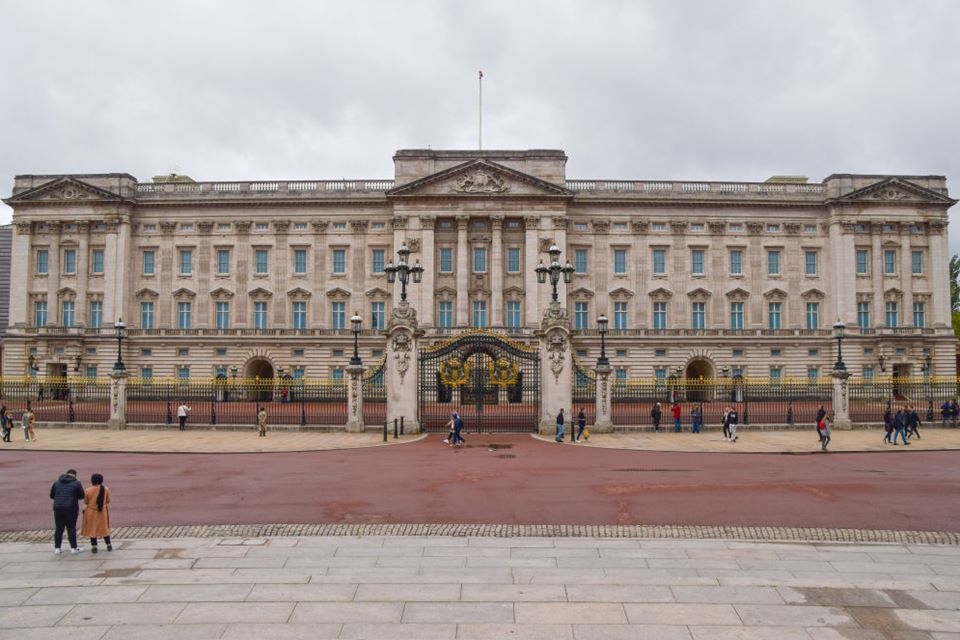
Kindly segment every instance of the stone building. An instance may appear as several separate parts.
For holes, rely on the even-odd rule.
[[[362,315],[361,354],[367,364],[380,358],[386,346],[381,331],[399,294],[399,284],[388,284],[384,271],[404,242],[424,269],[422,283],[409,286],[410,301],[430,342],[469,326],[499,329],[529,343],[550,298],[550,286],[537,284],[535,269],[553,243],[576,270],[571,284],[559,284],[574,330],[575,356],[590,365],[600,353],[595,320],[603,313],[611,320],[606,344],[615,379],[736,376],[784,378],[826,376],[836,356],[830,328],[839,317],[848,326],[843,356],[854,376],[919,375],[929,354],[934,375],[956,375],[948,280],[947,211],[952,204],[943,177],[835,174],[816,184],[788,176],[760,182],[623,181],[567,179],[563,150],[459,151],[402,150],[395,153],[395,178],[379,180],[200,182],[174,174],[143,183],[129,174],[18,175],[7,203],[14,209],[9,320],[2,375],[105,375],[117,357],[113,325],[121,315],[129,330],[123,357],[133,375],[197,379],[229,375],[269,378],[281,373],[309,378],[340,377],[352,352],[351,315]]]

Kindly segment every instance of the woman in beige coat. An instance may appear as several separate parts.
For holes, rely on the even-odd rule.
[[[103,483],[103,475],[96,473],[91,476],[91,486],[85,490],[84,501],[85,507],[80,535],[91,538],[91,553],[98,553],[97,538],[103,537],[107,551],[112,551],[112,545],[110,536],[111,532],[109,513],[110,491]]]

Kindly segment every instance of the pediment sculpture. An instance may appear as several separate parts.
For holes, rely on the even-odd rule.
[[[507,186],[502,178],[494,173],[479,168],[468,173],[456,181],[455,186],[451,187],[452,191],[460,193],[501,193],[509,191],[509,186]]]

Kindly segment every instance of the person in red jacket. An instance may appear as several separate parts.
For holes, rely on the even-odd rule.
[[[682,422],[681,420],[682,410],[679,404],[675,401],[671,408],[671,412],[673,416],[674,420],[674,432],[682,432]]]

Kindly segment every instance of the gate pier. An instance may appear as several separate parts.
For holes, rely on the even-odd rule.
[[[555,434],[557,415],[562,408],[565,412],[565,425],[568,429],[572,423],[573,413],[570,405],[572,397],[572,386],[571,373],[572,369],[571,330],[566,310],[554,299],[546,309],[537,335],[540,339],[541,370],[543,371],[541,412],[539,428],[541,434]]]
[[[417,393],[419,358],[418,340],[424,333],[419,328],[415,311],[406,300],[402,300],[392,313],[386,328],[387,346],[385,367],[387,404],[387,420],[405,418],[405,432],[413,434],[421,432],[418,416]]]

